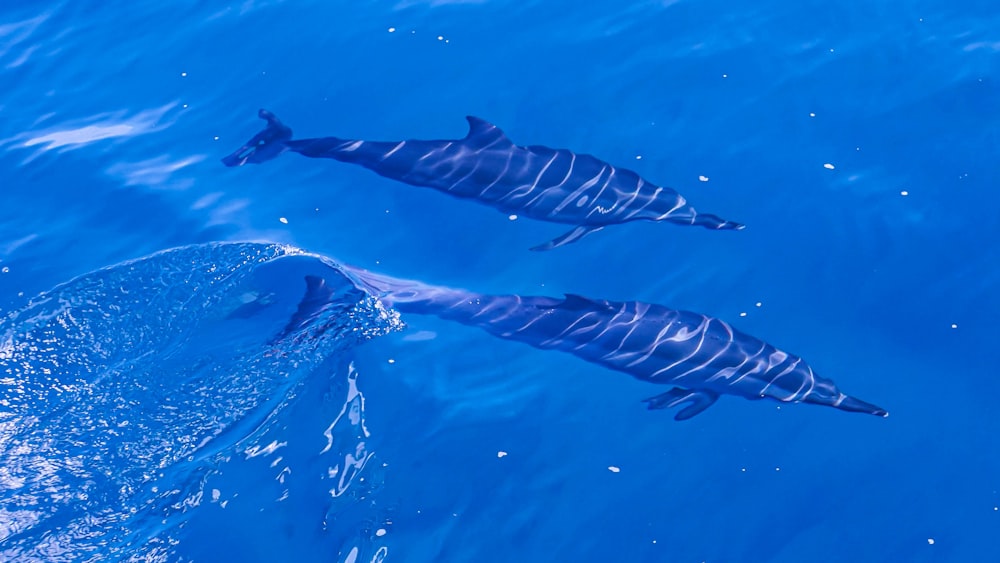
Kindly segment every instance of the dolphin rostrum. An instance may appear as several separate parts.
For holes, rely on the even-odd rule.
[[[403,313],[426,314],[480,328],[501,338],[523,342],[541,349],[556,349],[652,383],[672,385],[671,390],[645,400],[649,409],[666,409],[689,403],[674,416],[676,420],[687,420],[710,406],[724,393],[750,399],[768,398],[784,402],[803,402],[831,406],[844,411],[861,412],[886,417],[887,410],[842,393],[832,381],[817,375],[802,359],[737,330],[717,318],[638,301],[621,302],[598,300],[571,294],[562,299],[542,296],[488,295],[398,279],[344,266],[344,273],[383,302]],[[310,281],[309,288],[317,287],[317,282]],[[307,293],[305,300],[317,301]]]
[[[222,161],[230,167],[267,161],[288,150],[312,158],[328,158],[361,165],[385,177],[412,185],[433,188],[460,198],[475,200],[504,212],[546,221],[575,225],[572,230],[531,250],[546,250],[568,244],[610,225],[639,220],[662,221],[722,230],[739,230],[744,226],[713,215],[699,213],[675,190],[650,183],[631,170],[615,167],[593,156],[540,146],[517,147],[498,127],[476,117],[468,116],[469,132],[462,140],[410,140],[394,142],[363,141],[333,137],[292,140],[292,130],[263,108],[258,115],[267,122],[267,127]]]

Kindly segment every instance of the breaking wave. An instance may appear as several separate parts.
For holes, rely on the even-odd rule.
[[[27,306],[0,320],[0,560],[185,560],[185,539],[198,534],[218,534],[220,549],[235,557],[238,541],[221,541],[228,534],[253,531],[247,522],[218,523],[226,517],[212,513],[235,503],[260,503],[262,511],[283,500],[294,511],[316,501],[315,487],[322,487],[325,505],[314,509],[318,531],[373,491],[377,474],[359,489],[357,476],[373,459],[364,422],[364,399],[358,389],[350,352],[357,345],[401,326],[397,316],[350,282],[331,261],[278,244],[222,243],[173,249],[81,276],[33,299]],[[382,560],[386,552],[369,533],[358,537],[359,521],[350,535],[324,535],[341,560]],[[304,277],[312,275],[325,278],[331,300],[302,316]],[[304,475],[298,486],[291,475]]]

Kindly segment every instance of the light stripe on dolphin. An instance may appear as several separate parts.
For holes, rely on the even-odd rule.
[[[615,167],[593,156],[540,146],[517,146],[496,126],[476,117],[468,116],[468,136],[458,140],[411,140],[392,142],[367,141],[334,137],[292,140],[292,131],[267,110],[260,110],[259,116],[267,121],[267,127],[222,161],[230,167],[267,161],[288,150],[312,158],[327,158],[360,165],[388,178],[416,186],[433,188],[457,197],[474,200],[507,213],[540,220],[575,225],[570,231],[532,250],[545,250],[568,244],[610,225],[640,220],[668,222],[720,230],[739,230],[744,226],[713,215],[699,213],[675,190],[646,181],[633,171]]]
[[[696,313],[671,309],[661,305],[634,301],[622,302],[597,300],[570,294],[561,299],[541,296],[487,295],[393,278],[342,265],[343,272],[357,284],[402,313],[426,314],[480,328],[501,338],[523,342],[542,349],[560,350],[645,381],[676,386],[645,401],[650,409],[672,408],[689,402],[674,418],[685,421],[713,404],[721,394],[735,395],[750,399],[768,398],[784,402],[803,402],[831,406],[841,410],[887,416],[886,410],[842,393],[832,381],[815,374],[805,361],[750,335],[742,333],[721,320]],[[315,302],[313,289],[306,299]]]

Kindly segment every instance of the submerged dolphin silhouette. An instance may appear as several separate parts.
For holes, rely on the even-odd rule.
[[[726,230],[740,230],[744,226],[709,214],[699,214],[673,189],[652,184],[630,170],[615,167],[590,155],[540,146],[518,147],[497,127],[479,118],[468,116],[469,132],[465,138],[458,140],[410,140],[395,142],[378,142],[327,137],[312,139],[292,140],[292,130],[263,108],[258,115],[267,121],[267,127],[221,161],[230,167],[267,161],[286,151],[292,151],[309,157],[328,158],[361,165],[385,177],[412,185],[433,188],[461,198],[471,199],[509,213],[541,220],[576,225],[572,230],[531,250],[547,250],[573,242],[606,226],[639,220],[661,221]]]
[[[675,415],[676,420],[687,420],[713,404],[722,393],[750,399],[769,398],[784,402],[802,402],[831,406],[841,410],[888,417],[886,410],[842,393],[831,380],[816,375],[802,359],[737,330],[719,319],[649,303],[602,301],[570,294],[562,299],[541,296],[487,295],[399,279],[344,266],[344,273],[388,305],[404,313],[427,314],[480,328],[501,338],[523,342],[542,349],[556,349],[652,383],[675,385],[671,390],[645,400],[649,409],[663,409],[691,403]],[[311,281],[303,303],[319,303],[316,281]]]

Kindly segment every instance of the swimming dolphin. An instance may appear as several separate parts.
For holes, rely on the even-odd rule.
[[[576,241],[609,225],[639,220],[662,221],[722,230],[740,230],[744,226],[712,215],[698,213],[673,189],[652,184],[631,171],[613,166],[590,155],[540,146],[518,147],[496,126],[476,117],[468,116],[469,131],[465,138],[457,140],[410,140],[394,142],[376,142],[332,137],[292,140],[292,130],[263,108],[258,115],[267,122],[266,128],[233,153],[221,159],[226,166],[240,166],[248,162],[261,163],[289,151],[316,158],[328,158],[361,165],[385,177],[412,185],[433,188],[461,198],[476,200],[506,213],[547,221],[575,225],[572,230],[531,250],[548,250]]]
[[[560,350],[651,383],[674,385],[671,390],[645,400],[649,409],[663,409],[691,403],[674,415],[676,420],[687,420],[706,409],[725,393],[751,399],[768,398],[784,402],[804,402],[835,407],[841,410],[888,417],[886,410],[842,393],[832,381],[819,376],[800,358],[735,329],[717,318],[638,301],[621,302],[598,300],[570,294],[561,299],[541,296],[486,295],[389,277],[346,266],[344,273],[387,305],[403,313],[427,314],[480,328],[501,338],[523,342],[538,348]]]

